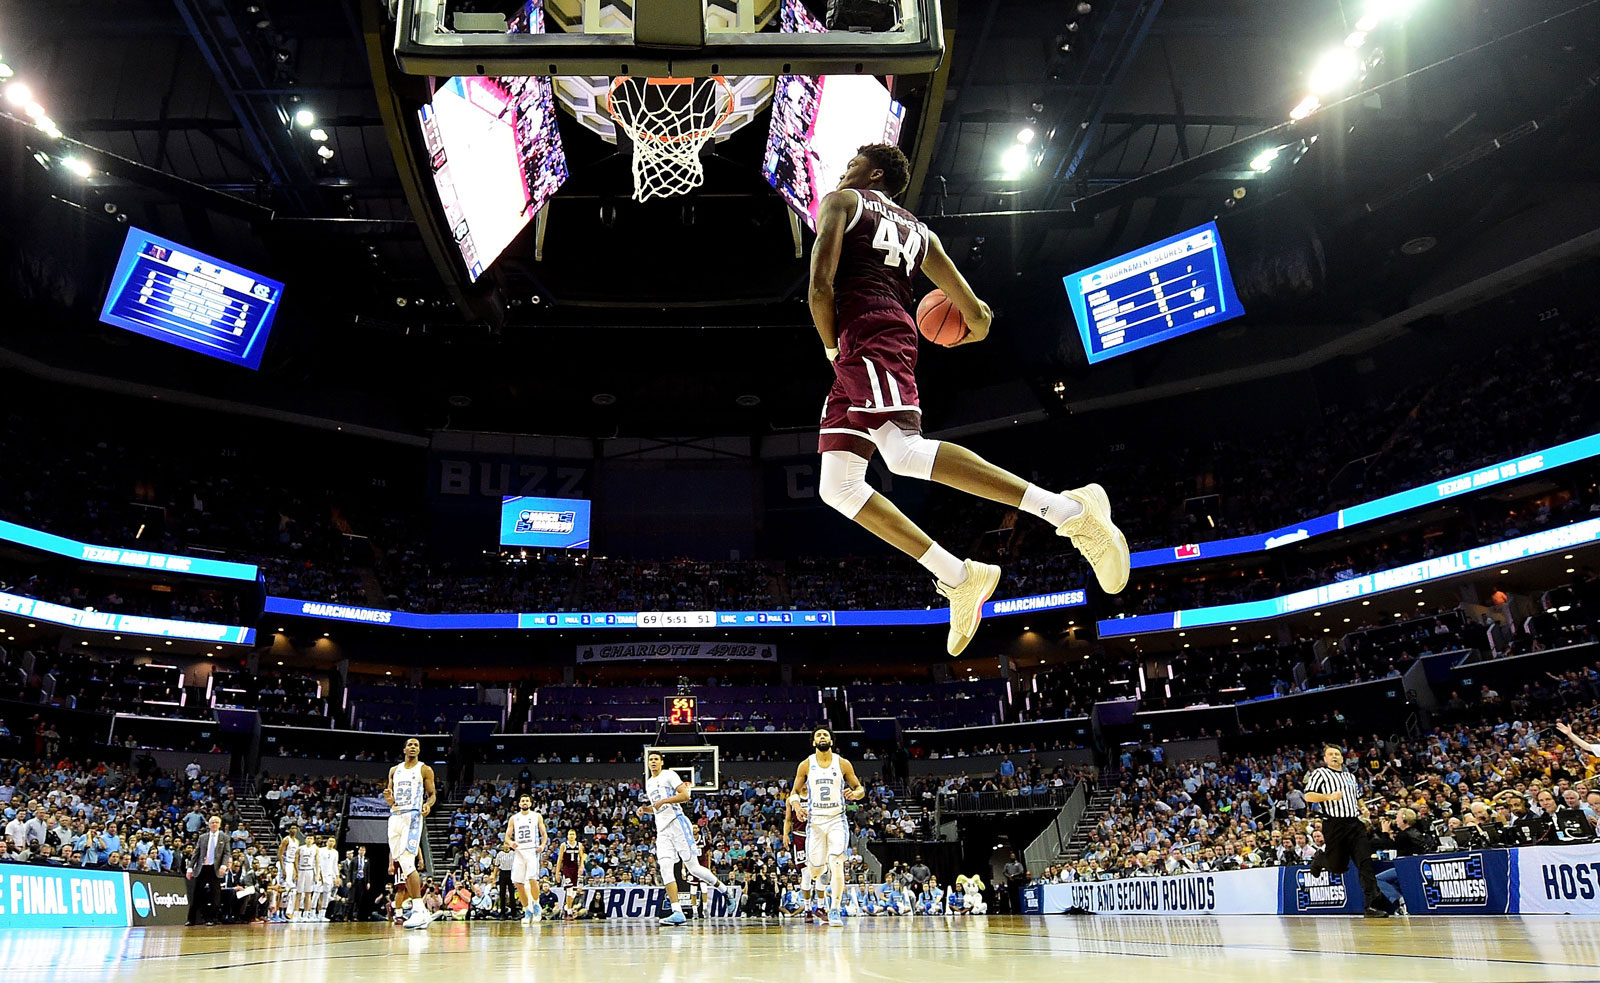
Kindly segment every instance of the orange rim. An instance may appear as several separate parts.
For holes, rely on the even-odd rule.
[[[666,136],[635,130],[643,140],[661,143],[680,143],[708,139],[733,112],[733,93],[724,75],[707,76],[719,85],[723,94],[724,110],[709,127],[700,128],[677,136]],[[618,87],[633,78],[632,76],[619,76],[614,79],[605,99],[605,112],[620,127],[626,130],[626,125],[618,118],[613,106],[613,96]],[[666,86],[691,85],[700,80],[695,78],[665,77],[646,77],[644,84]]]

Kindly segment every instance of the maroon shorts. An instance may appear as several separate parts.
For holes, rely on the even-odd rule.
[[[824,405],[819,434],[819,451],[844,450],[869,458],[876,452],[869,432],[890,421],[906,431],[921,432],[921,415],[915,373],[917,355],[916,330],[905,310],[895,308],[876,311],[853,319],[841,327],[841,354],[834,364],[835,378]]]

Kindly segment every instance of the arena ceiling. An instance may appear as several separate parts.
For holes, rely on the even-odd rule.
[[[14,264],[8,293],[74,313],[72,332],[0,332],[14,364],[74,369],[416,431],[441,424],[544,432],[665,434],[781,431],[812,426],[824,376],[803,303],[804,261],[787,254],[752,264],[737,245],[741,221],[786,237],[783,209],[758,176],[713,177],[691,214],[678,207],[628,210],[626,171],[607,150],[566,133],[575,175],[551,203],[550,257],[537,261],[527,234],[480,285],[466,284],[414,210],[399,146],[384,5],[372,0],[14,0],[0,10],[0,54],[31,87],[65,136],[51,141],[6,103],[0,163]],[[1291,121],[1321,53],[1342,43],[1369,9],[1364,0],[965,0],[946,4],[947,64],[927,89],[938,125],[926,135],[916,208],[1003,316],[994,343],[925,357],[929,391],[960,391],[932,421],[950,426],[1051,411],[1070,400],[1105,400],[1257,361],[1304,356],[1484,274],[1574,241],[1600,223],[1596,144],[1599,4],[1577,0],[1542,5],[1472,0],[1409,0],[1410,19],[1378,35],[1383,58],[1345,99]],[[295,289],[261,375],[207,379],[91,322],[105,278],[84,259],[120,218],[278,275]],[[1225,224],[1248,321],[1088,371],[1060,289],[1061,274],[1215,217]],[[1027,166],[1009,172],[1003,162],[1024,128],[1034,131]],[[56,166],[68,154],[90,161],[97,173],[83,182]],[[326,141],[292,119],[310,109]],[[624,208],[614,225],[598,220],[605,203]]]

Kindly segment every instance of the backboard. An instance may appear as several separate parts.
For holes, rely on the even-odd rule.
[[[681,746],[659,745],[644,748],[645,778],[649,778],[648,761],[650,754],[662,754],[664,768],[676,771],[680,778],[690,783],[692,792],[714,792],[719,786],[719,749],[713,745],[685,745]]]
[[[939,0],[902,0],[898,28],[880,32],[830,31],[818,34],[783,34],[772,25],[771,0],[598,0],[549,0],[545,5],[551,29],[545,34],[513,34],[455,17],[450,0],[391,0],[396,23],[394,57],[404,72],[415,75],[619,76],[700,77],[713,75],[838,74],[891,75],[933,73],[945,54]]]

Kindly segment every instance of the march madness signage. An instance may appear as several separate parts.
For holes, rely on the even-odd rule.
[[[1362,891],[1348,871],[1338,874],[1326,871],[1319,875],[1313,875],[1308,867],[1283,868],[1284,899],[1283,914],[1308,914],[1327,913],[1340,914],[1361,913],[1364,909]]]
[[[584,892],[583,904],[586,909],[592,907],[597,894],[602,899],[604,916],[609,919],[633,919],[662,917],[668,912],[665,888],[660,887],[632,885],[615,885],[591,888],[579,888]],[[728,892],[712,892],[705,898],[705,915],[712,918],[735,917],[743,891],[738,888],[730,888]],[[564,906],[566,899],[566,891],[556,887],[555,892]]]
[[[1509,874],[1512,854],[1508,850],[1399,858],[1394,862],[1408,910],[1411,914],[1506,914],[1510,909]]]

